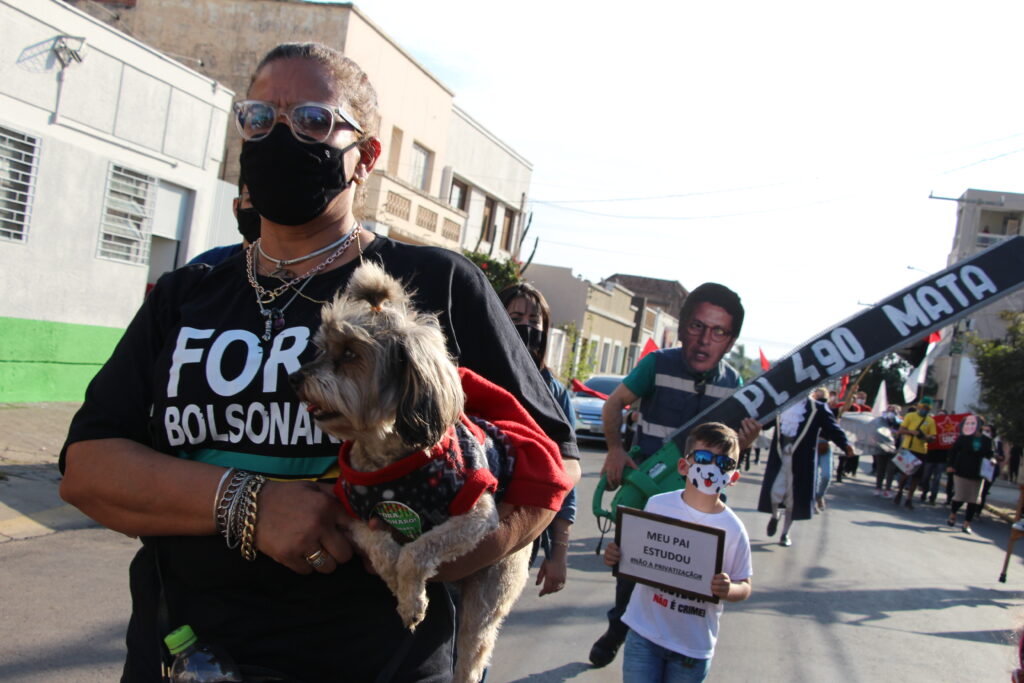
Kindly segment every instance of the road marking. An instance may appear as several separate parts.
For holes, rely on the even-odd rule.
[[[20,540],[50,534],[62,529],[86,526],[91,521],[76,508],[70,505],[66,504],[36,512],[30,515],[18,514],[10,507],[0,503],[0,543],[12,540]],[[8,516],[14,512],[16,516]]]

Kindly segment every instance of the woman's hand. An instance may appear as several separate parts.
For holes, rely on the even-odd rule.
[[[256,545],[260,551],[299,574],[309,574],[313,572],[330,573],[353,557],[353,549],[345,533],[349,519],[343,507],[334,494],[330,485],[310,482],[284,482],[268,481],[260,492],[256,531]],[[306,558],[322,549],[324,563],[314,569]]]
[[[559,556],[551,555],[553,556],[543,560],[539,569],[535,585],[542,585],[539,596],[555,593],[562,590],[565,585],[567,573],[567,559],[564,552]]]

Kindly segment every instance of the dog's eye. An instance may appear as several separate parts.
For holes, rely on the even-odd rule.
[[[347,348],[342,350],[338,356],[336,361],[336,365],[341,365],[349,363],[357,359],[356,353],[350,349]]]

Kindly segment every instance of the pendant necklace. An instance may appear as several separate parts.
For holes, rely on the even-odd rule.
[[[264,319],[264,332],[260,339],[268,343],[272,338],[272,331],[276,333],[283,329],[285,324],[284,312],[293,301],[301,294],[303,289],[311,282],[313,278],[309,277],[295,290],[292,296],[284,305],[279,308],[266,308],[258,296],[257,301],[261,314]]]
[[[264,320],[264,331],[260,338],[265,342],[271,341],[274,332],[280,331],[286,324],[284,312],[298,296],[309,299],[303,291],[315,275],[342,255],[358,236],[362,226],[357,225],[340,240],[311,255],[323,253],[331,247],[338,245],[336,251],[318,265],[301,275],[286,281],[281,285],[271,290],[264,289],[256,280],[256,267],[257,251],[265,256],[259,245],[259,240],[248,248],[246,263],[247,277],[256,294],[257,304],[261,315]],[[289,289],[293,290],[292,296],[282,307],[270,306],[279,296]],[[274,261],[278,264],[277,273],[285,265],[310,258],[311,254],[291,261],[281,261],[268,257],[268,260]],[[293,285],[302,282],[297,288]]]
[[[272,290],[267,290],[260,285],[256,278],[256,267],[257,251],[263,252],[259,247],[259,239],[248,248],[246,262],[247,278],[256,293],[258,299],[263,304],[270,304],[280,295],[300,282],[315,275],[341,256],[358,236],[361,231],[361,226],[357,224],[342,238],[340,246],[326,259],[318,265],[305,273],[285,281],[279,286]]]

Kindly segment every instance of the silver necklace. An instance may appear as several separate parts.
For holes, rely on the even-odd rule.
[[[361,226],[357,224],[342,240],[341,244],[334,253],[314,268],[301,275],[286,281],[281,285],[272,290],[267,290],[260,285],[256,278],[256,257],[257,249],[253,248],[258,246],[259,240],[248,248],[246,263],[247,278],[256,293],[259,304],[270,304],[280,295],[294,285],[314,275],[340,257],[357,237],[361,230]]]
[[[313,280],[311,275],[299,287],[295,289],[293,295],[284,305],[279,308],[266,308],[258,296],[257,301],[261,314],[264,319],[264,332],[261,338],[264,342],[269,342],[272,338],[272,331],[277,332],[284,328],[285,323],[284,312],[291,304],[302,292],[305,287]]]
[[[308,260],[320,255],[340,246],[348,238],[352,231],[350,231],[334,242],[303,256],[291,259],[281,259],[268,255],[262,248],[262,241],[259,237],[255,243],[259,254],[268,260],[276,263],[277,267],[271,275],[274,276],[281,276],[285,271],[285,266]]]

